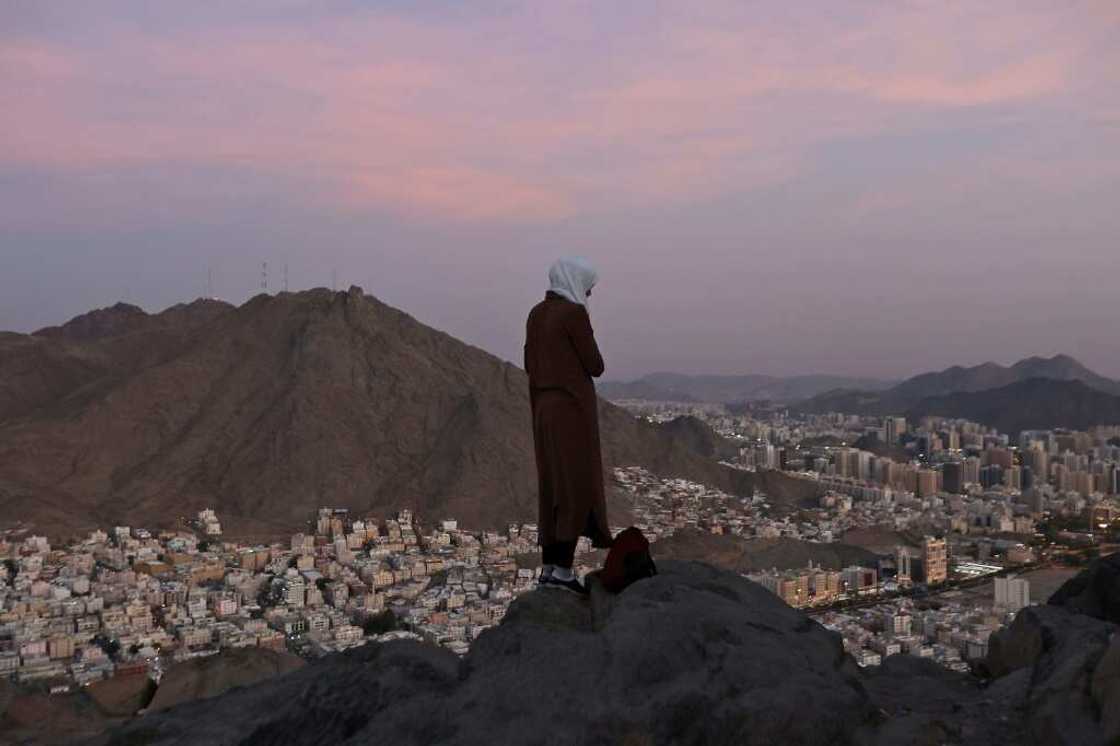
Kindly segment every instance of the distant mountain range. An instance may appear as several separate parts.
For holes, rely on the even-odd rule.
[[[611,401],[639,399],[657,401],[700,402],[721,403],[765,400],[779,402],[790,402],[804,399],[835,389],[884,390],[894,385],[896,381],[824,375],[810,375],[783,377],[750,374],[725,376],[715,375],[690,375],[671,373],[654,373],[629,382],[608,381],[598,384],[599,395]]]
[[[1008,367],[990,363],[968,368],[957,366],[941,371],[916,376],[884,391],[840,389],[817,395],[797,404],[796,409],[805,412],[840,412],[871,415],[904,414],[911,416],[937,415],[967,418],[1010,432],[1026,429],[1062,427],[1081,428],[1097,425],[1120,424],[1120,382],[1099,375],[1067,355],[1058,355],[1051,358],[1031,357]]]
[[[1020,361],[1009,367],[988,363],[969,368],[957,366],[938,372],[924,374],[908,379],[892,389],[893,393],[914,398],[921,398],[959,392],[970,392],[997,388],[1032,379],[1048,379],[1066,381],[1079,381],[1094,389],[1115,395],[1120,395],[1120,382],[1099,375],[1068,355],[1057,355],[1051,358],[1031,357]]]
[[[318,506],[335,506],[382,515],[407,506],[431,518],[453,515],[466,527],[497,527],[536,517],[536,482],[525,372],[351,288],[349,292],[311,291],[258,296],[239,307],[204,299],[153,315],[123,303],[32,334],[0,333],[0,515],[6,521],[28,520],[54,534],[116,524],[168,526],[178,517],[211,506],[236,536],[273,535],[302,528]],[[609,465],[641,465],[660,475],[686,477],[739,495],[766,488],[777,505],[787,496],[792,507],[808,497],[801,481],[722,468],[711,457],[711,437],[691,426],[656,427],[604,402],[601,407],[605,462]]]
[[[1010,432],[1026,429],[1064,427],[1083,428],[1095,425],[1120,424],[1120,417],[1115,414],[1120,398],[1120,382],[1094,372],[1067,354],[1048,358],[1030,357],[1007,367],[991,362],[972,367],[955,366],[941,371],[922,374],[898,383],[880,380],[817,375],[782,378],[762,375],[714,376],[656,373],[628,382],[607,382],[599,385],[600,396],[615,401],[631,399],[704,403],[724,403],[766,400],[791,404],[795,410],[808,413],[838,412],[878,416],[893,414],[912,416],[943,415],[970,419]],[[678,422],[677,432],[688,435],[688,427]]]
[[[1060,427],[1082,430],[1095,426],[1120,424],[1120,398],[1090,387],[1081,381],[1033,378],[998,388],[981,391],[959,392],[924,398],[907,412],[910,418],[933,415],[967,419],[997,428],[1000,432],[1013,433],[1033,429],[1050,429]]]

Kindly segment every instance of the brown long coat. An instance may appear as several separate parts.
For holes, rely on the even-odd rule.
[[[610,535],[607,519],[598,420],[598,401],[592,378],[603,374],[604,364],[595,340],[586,308],[550,292],[528,315],[525,350],[525,368],[529,375],[535,452],[539,487],[539,542],[544,545],[562,541],[574,541],[582,535],[589,536],[596,547],[610,546]]]

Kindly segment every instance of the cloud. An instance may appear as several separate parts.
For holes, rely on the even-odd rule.
[[[226,27],[215,11],[179,27],[150,17],[144,25],[105,22],[88,34],[28,36],[0,41],[0,84],[11,102],[0,137],[0,165],[61,173],[170,164],[241,168],[285,183],[295,198],[337,211],[383,210],[420,218],[468,221],[537,221],[614,208],[682,203],[763,187],[797,178],[820,143],[908,130],[939,112],[975,108],[978,122],[1000,106],[1061,101],[1077,90],[1105,31],[1060,8],[1027,12],[1010,3],[909,3],[882,6],[840,5],[849,15],[777,9],[764,15],[738,4],[712,4],[704,14],[678,6],[626,12],[592,23],[593,6],[560,3],[530,14],[476,14],[451,23],[375,10],[316,16],[301,2],[267,15],[267,6],[251,6]],[[1093,99],[1084,97],[1071,104],[1093,112]]]

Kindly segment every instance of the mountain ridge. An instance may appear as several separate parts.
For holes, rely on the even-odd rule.
[[[799,411],[816,413],[833,411],[876,416],[908,413],[915,416],[940,414],[928,408],[935,403],[940,410],[959,408],[937,397],[995,391],[1031,380],[1051,380],[1057,383],[1080,382],[1089,389],[1110,396],[1120,396],[1120,382],[1099,375],[1068,355],[1059,354],[1049,358],[1035,356],[1021,360],[1008,367],[989,362],[970,367],[955,366],[939,371],[917,375],[883,392],[844,389],[827,392],[798,403],[795,407]],[[1044,392],[1037,388],[1031,388],[1037,407],[1047,406],[1040,400]],[[1004,421],[1011,415],[988,410],[990,416],[995,415],[995,420]],[[1068,393],[1057,393],[1056,398],[1068,397]],[[1064,425],[1051,418],[1055,423],[1051,427]],[[1059,386],[1054,391],[1064,390]],[[1007,401],[997,395],[998,400]]]
[[[1093,388],[1078,380],[1059,380],[1044,378],[1030,378],[995,389],[955,393],[924,398],[909,411],[907,416],[913,418],[929,415],[966,419],[994,427],[1002,432],[1013,434],[1026,430],[1065,428],[1084,430],[1092,427],[1120,424],[1120,398]]]
[[[434,519],[451,514],[472,528],[504,527],[509,521],[536,520],[536,488],[526,374],[515,366],[430,327],[354,287],[345,293],[323,289],[254,297],[239,307],[202,300],[143,317],[129,307],[114,307],[32,335],[4,335],[0,345],[0,513],[65,531],[124,523],[162,526],[204,507],[213,507],[234,535],[277,534],[300,529],[318,506],[336,506],[380,516],[405,506]],[[601,401],[604,460],[609,465],[642,465],[656,473],[689,478],[737,494],[751,494],[763,477],[717,465],[668,432]],[[802,499],[802,485],[773,476],[764,477],[771,490],[789,487],[791,507]]]

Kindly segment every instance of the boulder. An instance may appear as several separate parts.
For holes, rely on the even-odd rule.
[[[863,728],[856,742],[870,746],[940,746],[946,744],[985,746],[989,744],[1018,744],[1024,742],[1020,719],[1011,715],[1012,697],[983,689],[975,677],[950,671],[931,660],[909,655],[895,655],[885,658],[880,666],[865,669],[864,685],[875,704],[883,710],[882,722]]]
[[[1120,624],[1120,553],[1114,553],[1093,561],[1087,569],[1068,581],[1054,593],[1048,601],[1049,605],[1062,607],[1075,612],[1115,623]]]
[[[1035,744],[1050,746],[1103,746],[1116,743],[1120,703],[1117,679],[1120,674],[1120,653],[1116,649],[1117,625],[1056,606],[1024,608],[1009,627],[992,635],[986,667],[994,676],[1006,678],[993,684],[992,690],[1006,693],[1013,698],[1013,706],[1024,713],[1026,729]]]
[[[1019,613],[1012,624],[992,634],[989,640],[989,649],[985,664],[989,675],[998,678],[1021,668],[1034,666],[1046,654],[1057,650],[1057,657],[1061,657],[1068,648],[1079,648],[1087,646],[1098,648],[1107,641],[1111,626],[1090,617],[1071,613],[1063,609],[1046,606],[1027,607]]]
[[[1109,743],[1120,743],[1120,635],[1114,635],[1109,647],[1095,668],[1091,683],[1091,696],[1101,715],[1100,724],[1103,738]]]

